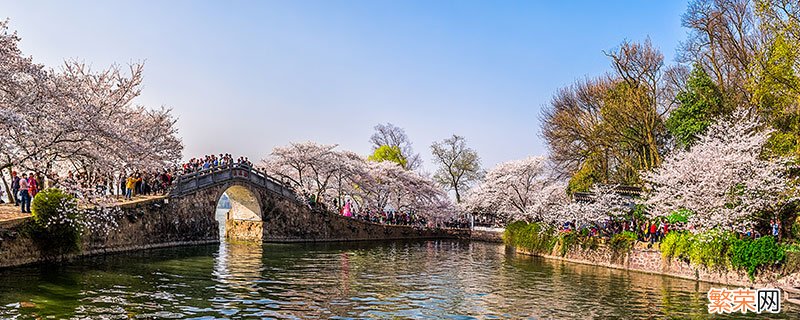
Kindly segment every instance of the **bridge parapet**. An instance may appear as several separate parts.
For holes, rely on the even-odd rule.
[[[198,190],[226,183],[232,181],[245,181],[265,189],[280,196],[297,201],[296,192],[274,178],[250,166],[243,164],[235,163],[227,165],[215,167],[184,175],[178,177],[173,185],[169,195],[172,197],[180,197],[194,192]]]

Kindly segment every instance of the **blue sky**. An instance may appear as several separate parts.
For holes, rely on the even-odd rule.
[[[649,37],[671,63],[686,32],[679,24],[687,3],[681,1],[343,1],[282,1],[69,1],[0,1],[0,17],[10,17],[10,25],[23,38],[21,48],[37,62],[56,67],[65,59],[80,59],[99,69],[114,63],[146,62],[143,93],[138,102],[153,107],[164,105],[174,109],[187,156],[226,152],[261,160],[276,145],[308,140],[334,144],[366,155],[371,150],[368,141],[375,124],[391,122],[404,128],[423,157],[427,171],[433,171],[429,145],[452,134],[463,135],[480,154],[486,167],[503,161],[547,153],[539,132],[539,113],[557,89],[580,79],[610,71],[609,61],[602,53],[618,46],[624,40],[640,41]]]

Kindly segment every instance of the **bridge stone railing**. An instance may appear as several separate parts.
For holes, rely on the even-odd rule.
[[[231,181],[245,181],[268,190],[284,197],[297,200],[295,191],[287,187],[282,183],[266,174],[250,166],[243,164],[235,163],[202,170],[192,173],[179,176],[175,181],[169,194],[172,197],[178,197],[183,196],[204,188],[210,187]]]

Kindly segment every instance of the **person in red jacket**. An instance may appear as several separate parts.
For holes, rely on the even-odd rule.
[[[32,200],[39,191],[39,186],[37,180],[35,179],[35,175],[32,171],[28,177],[28,181],[30,197]]]
[[[649,229],[650,239],[650,243],[653,243],[657,241],[657,235],[658,229],[655,221],[652,221]]]

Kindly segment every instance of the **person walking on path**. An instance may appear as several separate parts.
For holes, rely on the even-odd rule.
[[[12,181],[11,188],[12,195],[9,196],[9,198],[13,197],[13,199],[15,206],[20,206],[20,199],[19,195],[20,187],[20,177],[18,176],[16,171],[12,171],[11,173],[12,177]]]
[[[30,208],[31,200],[31,196],[29,192],[29,187],[27,175],[23,174],[22,178],[19,181],[19,191],[21,206],[21,213],[31,213]]]

